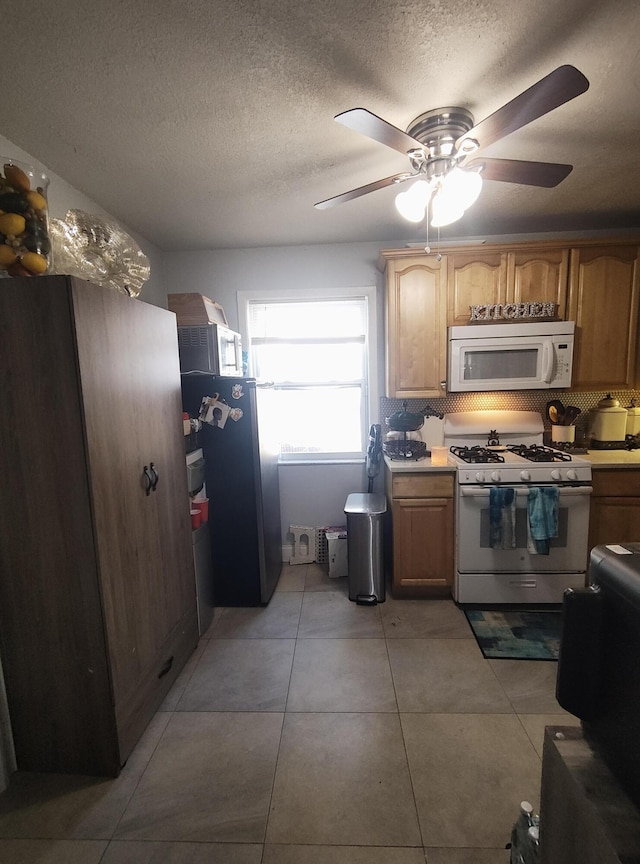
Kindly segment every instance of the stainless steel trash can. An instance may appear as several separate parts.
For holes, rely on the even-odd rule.
[[[385,495],[376,493],[353,493],[348,495],[344,510],[347,520],[348,586],[349,599],[361,605],[374,605],[385,600],[385,582],[383,548],[383,521],[387,508]]]

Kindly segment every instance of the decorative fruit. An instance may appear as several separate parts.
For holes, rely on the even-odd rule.
[[[38,192],[33,190],[26,193],[26,197],[29,203],[34,210],[39,211],[45,211],[47,208],[47,202],[44,196]]]
[[[29,191],[31,187],[29,178],[21,168],[13,164],[8,163],[4,165],[4,171],[5,177],[9,184],[15,188],[24,191]]]
[[[28,165],[23,167],[9,160],[1,165],[0,180],[0,270],[17,277],[34,276],[48,272],[49,266],[49,258],[51,247],[48,226],[46,189],[49,181],[43,173],[31,186],[33,171]]]
[[[6,266],[14,263],[17,257],[15,252],[12,247],[5,244],[1,244],[0,247],[0,266],[6,267]]]
[[[21,257],[21,263],[31,274],[40,274],[46,271],[48,266],[47,259],[42,255],[36,252],[27,251]]]
[[[23,238],[21,238],[23,244],[26,249],[33,252],[38,252],[45,255],[48,255],[51,249],[51,244],[47,235],[40,232],[33,232],[35,233],[28,234]]]
[[[26,211],[29,207],[29,203],[24,192],[0,192],[0,210],[5,212],[22,213]]]
[[[6,267],[6,271],[10,276],[17,277],[25,276],[29,277],[35,275],[24,267],[18,259],[14,263]]]
[[[26,222],[24,217],[15,213],[4,213],[0,215],[0,232],[6,235],[12,235],[16,237],[22,234],[25,230]]]

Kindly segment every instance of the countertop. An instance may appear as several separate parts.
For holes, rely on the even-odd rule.
[[[640,468],[640,448],[633,450],[590,450],[585,454],[581,454],[581,458],[585,458],[591,462],[594,469],[606,467],[633,467]]]
[[[392,473],[446,472],[454,472],[456,467],[452,464],[440,465],[433,465],[430,457],[424,457],[417,460],[392,460],[385,453],[384,460],[387,467]]]
[[[585,454],[579,454],[579,458],[588,459],[594,469],[605,468],[618,468],[631,467],[640,468],[640,449],[634,450],[590,450]],[[450,472],[455,471],[455,465],[451,463],[446,465],[433,465],[429,456],[416,460],[392,460],[385,455],[384,460],[387,467],[392,473],[401,472],[405,473],[436,472]]]

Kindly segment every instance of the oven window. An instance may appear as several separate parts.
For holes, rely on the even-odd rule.
[[[516,508],[516,549],[527,549],[527,525],[528,513],[526,508]],[[558,508],[558,537],[551,539],[549,545],[553,548],[567,548],[568,512],[567,508]],[[480,548],[491,548],[490,537],[490,513],[489,508],[483,508],[480,512]]]
[[[530,348],[499,349],[493,348],[484,350],[478,349],[464,351],[464,380],[477,380],[482,381],[518,379],[537,379],[538,346]]]

